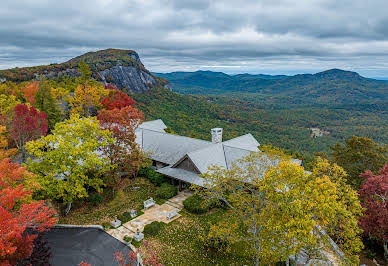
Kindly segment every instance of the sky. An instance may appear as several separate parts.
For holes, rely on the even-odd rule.
[[[0,0],[0,69],[62,62],[86,52],[109,48],[133,49],[139,54],[143,63],[150,71],[159,72],[207,70],[220,71],[227,73],[255,73],[280,74],[313,73],[332,68],[338,68],[355,71],[367,77],[388,77],[388,1],[384,0],[227,0],[210,1],[206,0],[58,0]]]

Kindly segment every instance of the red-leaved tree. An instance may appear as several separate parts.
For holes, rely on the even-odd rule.
[[[33,249],[33,242],[39,232],[49,230],[55,223],[55,211],[47,207],[40,201],[35,202],[31,200],[31,191],[25,190],[22,181],[29,174],[25,169],[17,164],[11,163],[9,159],[4,159],[0,161],[0,265],[14,265],[19,261],[30,257]],[[28,227],[32,231],[29,233],[25,232]]]
[[[11,123],[9,132],[17,147],[21,153],[23,162],[26,154],[25,147],[26,142],[37,139],[43,135],[47,135],[48,127],[47,115],[43,112],[39,112],[33,107],[29,107],[24,104],[19,104],[15,106],[13,119]]]
[[[119,109],[123,108],[127,106],[134,106],[136,103],[133,99],[123,92],[118,89],[117,87],[110,84],[106,84],[104,88],[109,90],[109,92],[108,96],[104,97],[101,103],[104,109],[112,110],[115,109]]]
[[[359,223],[364,232],[365,235],[370,236],[379,241],[383,242],[385,259],[388,260],[388,163],[380,171],[380,175],[375,175],[369,170],[361,174],[361,177],[366,179],[361,186],[359,193],[362,206],[366,209],[364,216],[360,217]]]
[[[110,176],[113,180],[108,180],[109,185],[117,185],[123,175],[133,176],[140,168],[142,160],[142,154],[135,141],[135,128],[141,124],[143,120],[143,114],[137,109],[131,106],[127,106],[120,109],[109,110],[105,109],[100,110],[97,117],[100,122],[102,128],[110,130],[116,139],[114,143],[108,146],[105,151],[109,156],[111,163],[117,165]]]

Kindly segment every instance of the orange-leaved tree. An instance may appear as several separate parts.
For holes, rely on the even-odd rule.
[[[26,190],[22,182],[23,180],[28,179],[31,174],[17,164],[11,163],[9,159],[4,159],[0,161],[0,243],[0,265],[14,265],[19,261],[27,258],[31,255],[33,248],[33,241],[36,237],[38,232],[49,230],[55,223],[55,211],[45,206],[43,202],[39,201],[32,201],[31,196],[31,191]],[[30,229],[29,234],[25,229]]]
[[[24,97],[26,100],[26,102],[31,103],[29,104],[34,105],[35,103],[35,95],[37,92],[39,88],[39,82],[35,81],[36,82],[31,83],[24,87],[22,89],[24,96]]]
[[[13,156],[16,151],[16,149],[8,149],[8,142],[6,134],[6,127],[0,125],[0,160]]]

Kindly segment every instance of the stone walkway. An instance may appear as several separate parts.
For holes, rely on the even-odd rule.
[[[154,221],[169,223],[180,217],[180,214],[179,214],[171,219],[167,219],[167,214],[174,211],[174,210],[179,211],[183,209],[183,201],[188,197],[192,195],[192,192],[188,192],[184,191],[186,192],[181,192],[161,205],[156,204],[152,207],[146,210],[141,210],[145,213],[141,215],[117,228],[109,230],[108,233],[119,240],[123,240],[124,236],[128,236],[132,237],[136,231],[143,232],[144,226],[153,222]]]

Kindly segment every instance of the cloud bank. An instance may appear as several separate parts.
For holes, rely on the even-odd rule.
[[[2,0],[0,4],[0,69],[22,66],[62,62],[85,52],[108,48],[134,49],[138,52],[147,68],[154,72],[187,71],[206,69],[231,73],[287,73],[315,72],[334,67],[357,71],[368,76],[388,76],[388,17],[387,12],[388,2],[384,0],[297,0],[243,0],[237,1],[183,0],[69,0],[65,1],[47,0]]]

